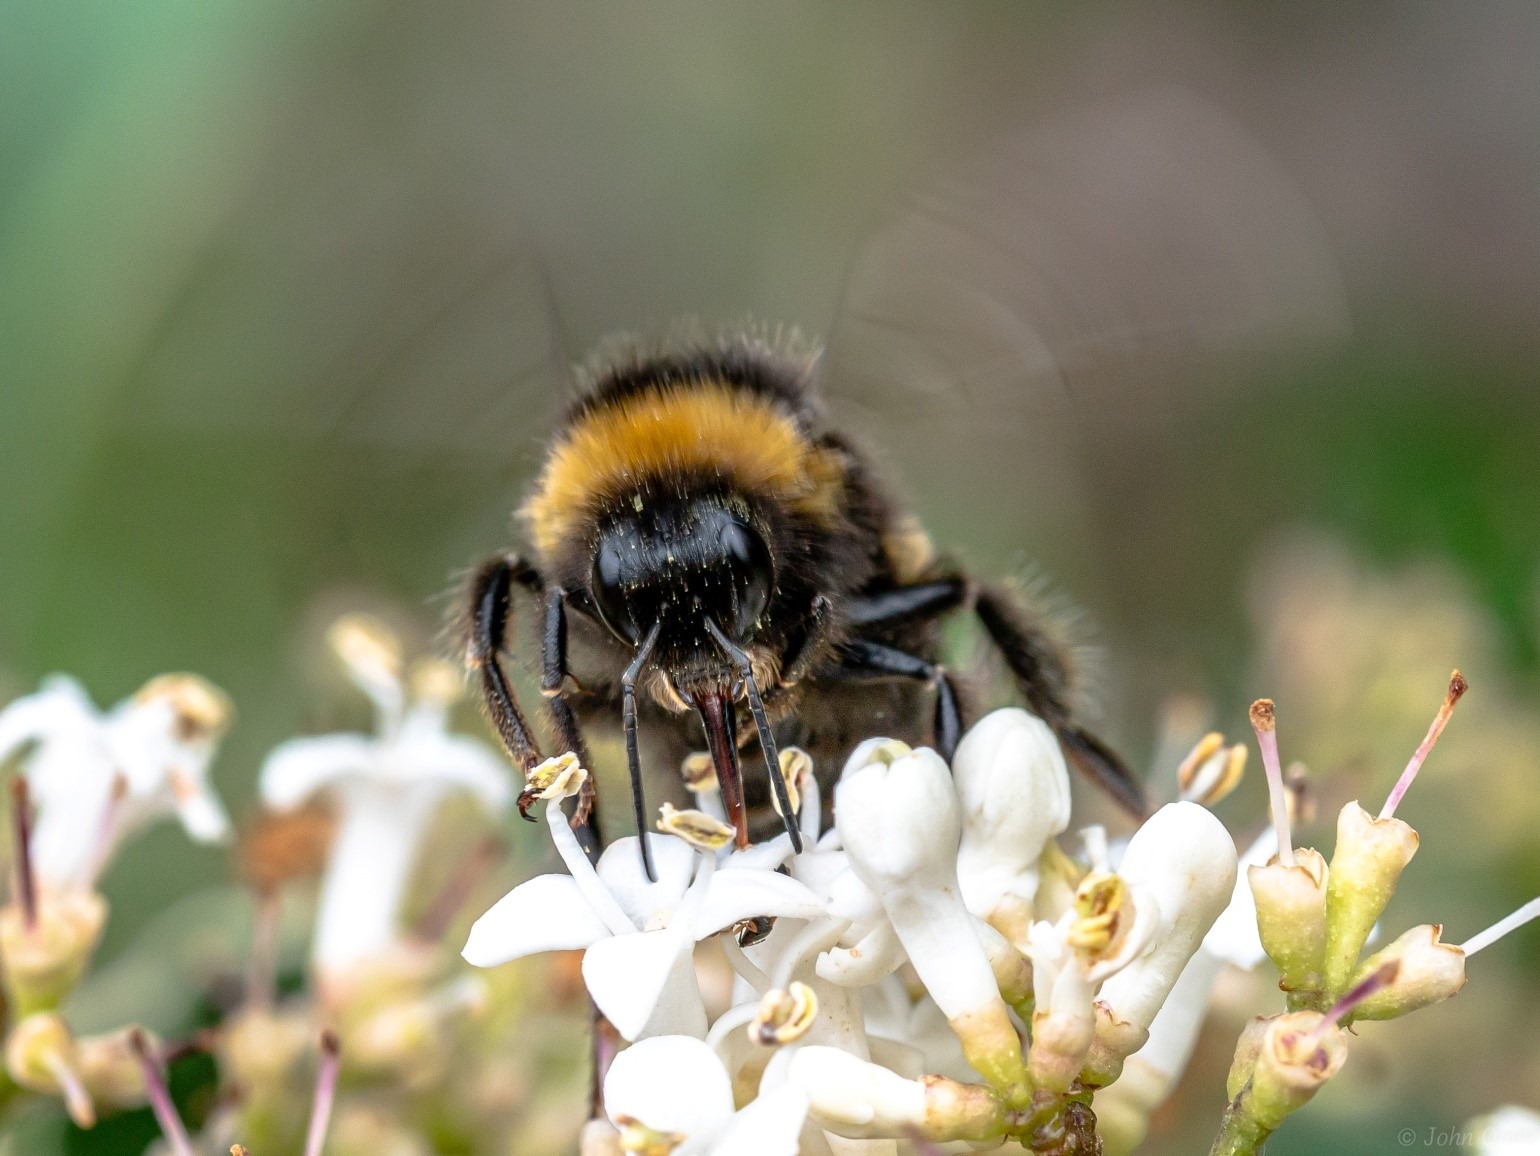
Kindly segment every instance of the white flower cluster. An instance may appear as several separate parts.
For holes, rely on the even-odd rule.
[[[805,754],[783,752],[798,792],[805,851],[794,855],[787,835],[740,852],[727,845],[706,784],[694,779],[700,811],[668,813],[663,834],[648,834],[658,880],[643,875],[634,839],[618,840],[593,865],[584,857],[558,802],[578,792],[587,772],[569,755],[548,761],[530,777],[568,874],[539,876],[514,889],[476,922],[463,955],[483,967],[551,949],[584,949],[583,976],[596,1007],[631,1045],[615,1058],[602,1085],[605,1113],[585,1134],[585,1152],[764,1154],[897,1153],[899,1143],[964,1141],[976,1148],[1016,1141],[1038,1151],[1094,1150],[1093,1093],[1099,1107],[1131,1056],[1173,1078],[1191,1047],[1219,960],[1237,954],[1229,944],[1203,941],[1236,892],[1237,854],[1229,833],[1205,807],[1185,800],[1163,807],[1143,824],[1111,865],[1105,838],[1088,837],[1084,863],[1056,843],[1070,820],[1070,788],[1062,751],[1047,725],[1020,709],[1006,709],[983,718],[964,738],[950,767],[933,751],[882,739],[865,741],[850,755],[834,792],[834,828],[821,831],[821,801]],[[695,964],[695,945],[716,936],[736,974],[733,1007],[709,1023]],[[1241,963],[1259,959],[1252,925]]]

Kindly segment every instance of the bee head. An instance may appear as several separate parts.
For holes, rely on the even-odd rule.
[[[592,599],[608,629],[624,642],[636,647],[655,623],[660,624],[657,648],[659,663],[682,674],[727,672],[721,649],[714,643],[705,623],[709,617],[736,644],[750,642],[768,605],[775,582],[775,565],[764,537],[747,514],[724,496],[696,496],[682,499],[637,501],[601,525],[595,544],[590,579]]]

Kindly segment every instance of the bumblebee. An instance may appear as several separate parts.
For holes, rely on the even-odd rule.
[[[550,444],[542,468],[520,511],[532,555],[498,555],[479,568],[469,588],[469,657],[492,722],[514,760],[528,771],[543,757],[502,662],[517,592],[527,593],[541,606],[541,685],[560,744],[587,760],[581,725],[603,718],[623,727],[637,830],[650,828],[638,742],[640,725],[671,732],[687,750],[699,733],[709,751],[738,846],[748,846],[752,806],[773,792],[792,844],[801,847],[778,757],[779,746],[795,741],[828,766],[860,738],[879,732],[933,745],[950,760],[967,720],[954,678],[942,660],[938,624],[950,613],[972,613],[998,649],[1024,701],[1054,729],[1070,761],[1136,815],[1145,809],[1141,788],[1121,759],[1073,717],[1070,663],[1038,614],[1013,591],[944,563],[855,442],[823,424],[813,383],[815,359],[750,332],[650,351],[631,351],[593,367]],[[765,766],[763,786],[741,772],[749,757]],[[640,840],[645,869],[654,876],[646,840]],[[576,821],[587,817],[592,798],[581,802]]]

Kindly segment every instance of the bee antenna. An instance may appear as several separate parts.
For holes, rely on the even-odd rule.
[[[705,620],[706,627],[718,645],[737,666],[745,685],[768,775],[778,803],[784,826],[795,853],[802,854],[803,843],[799,824],[791,806],[787,786],[780,765],[779,754],[747,654],[720,629],[711,617],[707,616]]]
[[[631,662],[622,675],[623,723],[629,775],[642,865],[649,882],[657,882],[657,877],[649,845],[647,815],[638,746],[635,683],[654,648],[661,630],[661,621],[657,621],[651,628],[639,646]]]

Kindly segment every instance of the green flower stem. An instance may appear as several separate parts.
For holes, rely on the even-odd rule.
[[[1226,1108],[1219,1132],[1211,1148],[1210,1156],[1254,1156],[1261,1151],[1272,1131],[1248,1114],[1246,1106],[1250,1093],[1249,1087]]]

